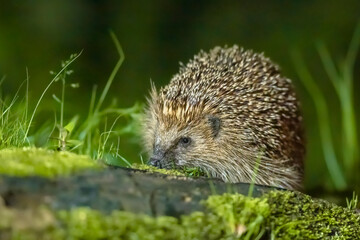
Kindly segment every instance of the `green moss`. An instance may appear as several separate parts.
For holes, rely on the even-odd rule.
[[[143,170],[148,172],[151,173],[159,173],[167,175],[178,176],[186,176],[184,173],[179,170],[173,169],[169,170],[165,169],[160,169],[149,165],[133,163],[131,167],[135,169]]]
[[[227,228],[227,232],[231,233],[239,237],[241,236],[244,239],[252,239],[256,238],[259,239],[265,232],[265,219],[269,218],[270,212],[270,208],[266,198],[253,198],[238,194],[225,194],[220,196],[210,196],[205,203],[208,209],[210,209],[216,216],[220,217],[222,223]]]
[[[135,169],[143,170],[152,173],[159,173],[167,175],[178,176],[195,177],[206,176],[206,175],[201,169],[196,167],[192,168],[173,169],[169,170],[165,169],[161,169],[151,166],[145,164],[141,164],[134,163],[131,167]]]
[[[313,200],[310,196],[296,192],[285,192],[276,191],[268,193],[265,197],[269,200],[268,201],[271,211],[270,217],[267,220],[267,225],[272,227],[272,237],[278,239],[294,239],[300,236],[304,239],[328,239],[332,238],[337,239],[357,239],[360,235],[360,215],[351,210],[330,203],[322,200]]]
[[[206,172],[203,171],[203,170],[198,167],[188,168],[190,167],[186,167],[182,169],[182,170],[186,176],[191,177],[196,177],[207,176]]]
[[[146,215],[114,210],[111,214],[104,214],[96,210],[84,207],[76,208],[69,211],[62,211],[54,213],[41,207],[31,211],[32,216],[36,216],[36,219],[43,219],[43,224],[36,223],[36,221],[28,221],[24,216],[24,210],[17,210],[10,208],[6,208],[4,204],[0,204],[0,212],[3,217],[0,226],[0,236],[8,236],[4,239],[143,239],[147,240],[164,239],[184,240],[191,239],[296,239],[357,239],[360,234],[360,215],[355,212],[345,208],[337,206],[321,200],[315,200],[308,196],[297,192],[275,191],[264,195],[260,198],[253,198],[237,194],[229,194],[210,196],[204,203],[206,207],[205,212],[196,212],[176,218],[167,216],[153,217]]]
[[[244,237],[259,236],[263,221],[263,214],[268,214],[268,207],[263,200],[250,198],[240,195],[228,195],[210,197],[205,203],[207,207],[207,211],[203,212],[194,212],[189,215],[184,215],[179,219],[167,216],[162,216],[155,218],[145,215],[119,211],[114,211],[109,215],[102,214],[97,211],[86,208],[78,208],[71,211],[61,211],[58,216],[67,230],[63,238],[86,239],[143,239],[147,240],[158,239],[177,239],[181,240],[196,239],[237,239],[243,232],[238,231],[240,226],[257,225],[248,228],[255,231],[244,233]],[[251,207],[250,211],[241,211],[243,207]],[[217,204],[226,204],[225,209]],[[254,213],[254,209],[261,209],[258,213]],[[262,219],[259,223],[259,217]]]
[[[164,217],[153,218],[146,215],[134,214],[128,212],[114,211],[109,215],[104,215],[96,211],[86,208],[81,208],[68,212],[64,211],[59,214],[61,221],[66,224],[67,230],[64,238],[71,236],[71,238],[78,239],[142,239],[146,240],[159,239],[178,239],[184,234],[185,230],[176,218],[163,216]]]
[[[276,239],[356,239],[360,233],[360,215],[347,209],[319,200],[314,200],[310,197],[300,193],[280,191],[274,191],[261,198],[252,198],[237,194],[226,194],[219,196],[210,196],[204,203],[208,209],[204,212],[195,212],[189,215],[184,215],[179,219],[165,216],[154,218],[144,215],[125,212],[115,211],[110,215],[104,215],[96,211],[85,208],[81,208],[68,212],[64,211],[60,213],[60,219],[69,231],[65,237],[72,236],[76,239],[104,239],[118,236],[113,239],[258,239],[265,237]]]
[[[37,148],[13,148],[9,149],[4,149],[0,150],[0,174],[12,175],[15,176],[35,176],[52,177],[62,175],[67,175],[80,170],[87,169],[97,169],[101,167],[95,161],[84,155],[80,155],[68,152],[59,152]]]
[[[212,209],[213,205],[229,200],[228,205],[235,204],[236,212],[236,217],[241,216],[241,219],[234,221],[237,225],[251,223],[254,218],[255,221],[257,214],[241,214],[241,207],[248,206],[254,206],[261,201],[258,199],[252,199],[239,195],[232,197],[232,195],[210,197],[206,203],[208,210],[204,212],[194,212],[189,215],[185,215],[178,219],[173,217],[165,216],[161,216],[156,218],[141,214],[137,214],[121,211],[114,211],[108,215],[99,212],[99,211],[88,208],[82,207],[67,211],[61,211],[56,214],[56,222],[48,221],[41,229],[36,225],[32,227],[33,221],[23,221],[23,216],[21,212],[13,209],[7,211],[7,215],[11,216],[11,222],[7,221],[5,225],[0,226],[0,237],[7,231],[8,235],[8,239],[136,239],[153,240],[162,239],[167,240],[178,239],[182,240],[195,239],[236,239],[240,235],[233,232],[228,222],[228,214],[222,214],[222,208]],[[37,211],[32,214],[38,217],[42,215]],[[52,219],[52,217],[47,217],[47,219]],[[30,231],[33,227],[34,231]]]
[[[155,218],[141,214],[136,214],[120,211],[114,211],[109,215],[102,214],[97,211],[86,208],[79,208],[71,211],[63,211],[59,213],[59,217],[64,227],[61,238],[82,239],[134,239],[155,240],[160,239],[169,240],[208,239],[222,239],[227,236],[230,239],[235,239],[233,234],[227,231],[226,227],[221,224],[217,224],[221,221],[220,217],[212,213],[195,212],[187,216],[183,216],[179,219],[167,216],[162,216]]]

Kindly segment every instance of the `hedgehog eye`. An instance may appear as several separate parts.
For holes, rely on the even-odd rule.
[[[189,146],[191,142],[191,138],[189,137],[182,137],[181,139],[180,137],[179,143],[184,147],[185,147]]]

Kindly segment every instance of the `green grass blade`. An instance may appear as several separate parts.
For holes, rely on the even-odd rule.
[[[95,113],[99,112],[100,109],[113,81],[121,66],[125,58],[125,56],[121,46],[115,34],[111,31],[110,30],[110,34],[113,41],[116,47],[117,51],[119,55],[119,59],[114,68],[109,78],[97,104],[95,109]]]
[[[26,90],[25,95],[26,93],[25,98],[25,105],[24,118],[23,120],[25,124],[28,118],[28,114],[29,102],[29,74],[27,66],[26,68]]]
[[[341,88],[342,89],[340,76],[332,59],[329,52],[325,46],[326,45],[322,42],[317,42],[316,46],[321,60],[324,68],[335,89],[340,96],[341,92]]]
[[[343,147],[341,149],[342,154],[346,172],[349,172],[354,162],[354,149],[353,145],[354,133],[356,136],[356,131],[353,130],[354,126],[351,122],[353,118],[352,95],[352,89],[348,84],[352,82],[352,78],[345,81],[345,76],[344,74],[347,70],[343,68],[340,68],[342,75],[337,72],[336,67],[328,51],[323,43],[317,43],[317,49],[319,54],[324,68],[335,89],[341,103],[342,131],[344,138],[342,142]],[[348,176],[351,174],[347,174]]]
[[[344,62],[342,66],[342,72],[344,80],[344,85],[346,86],[346,90],[341,98],[342,102],[343,126],[347,142],[349,146],[346,150],[349,150],[349,157],[346,163],[349,172],[351,176],[355,175],[355,178],[359,178],[356,171],[360,166],[360,159],[358,147],[358,134],[353,94],[354,94],[353,84],[354,80],[354,69],[356,58],[358,54],[360,45],[360,21],[359,21],[356,28],[350,43],[348,51]]]
[[[115,45],[118,53],[119,54],[119,58],[107,81],[107,82],[100,96],[99,100],[94,109],[96,94],[96,87],[93,90],[90,107],[89,114],[87,118],[84,122],[77,135],[78,135],[80,140],[84,140],[86,137],[87,141],[86,147],[88,145],[86,152],[89,153],[89,148],[91,140],[89,137],[93,128],[99,124],[101,116],[99,116],[100,110],[106,96],[111,86],[113,81],[121,66],[125,58],[122,48],[117,38],[114,33],[110,31],[110,34]]]
[[[334,62],[331,58],[329,53],[323,43],[318,43],[317,46],[318,51],[325,70],[329,78],[333,84],[340,101],[341,107],[342,131],[344,138],[342,141],[342,146],[341,150],[343,158],[346,174],[350,180],[354,174],[354,169],[356,168],[356,164],[358,160],[358,147],[357,132],[355,110],[353,96],[353,68],[357,53],[359,49],[360,39],[360,21],[351,41],[346,58],[339,67],[340,73],[336,70]]]
[[[263,151],[259,153],[256,159],[256,162],[252,176],[251,182],[248,190],[248,197],[252,197],[254,188],[255,182],[257,176],[258,170],[260,166],[261,160],[263,155]]]
[[[58,80],[59,76],[65,71],[67,67],[71,64],[81,55],[82,51],[81,52],[77,54],[68,62],[62,68],[53,78],[42,93],[36,105],[29,121],[28,126],[25,133],[24,137],[24,141],[26,141],[30,128],[36,112],[45,94],[50,87],[54,82]]]
[[[347,184],[339,163],[334,150],[333,140],[332,139],[330,125],[328,118],[329,115],[327,105],[324,97],[322,93],[316,84],[304,63],[301,56],[295,51],[292,56],[295,67],[300,79],[310,94],[314,101],[317,114],[318,122],[323,153],[324,155],[326,164],[332,181],[334,185],[337,190],[342,190],[346,188]]]
[[[346,57],[346,65],[348,66],[351,73],[353,72],[354,65],[355,63],[356,57],[358,53],[360,45],[360,21],[359,21],[356,28],[353,36],[350,43],[348,51]]]
[[[131,163],[118,153],[116,153],[116,156],[122,160],[128,167],[131,167],[133,165]]]
[[[99,147],[98,154],[97,158],[102,158],[104,155],[106,145],[109,139],[111,133],[115,133],[115,131],[113,131],[113,129],[115,126],[117,122],[121,116],[118,116],[114,121],[111,126],[109,130],[104,132],[100,135],[100,141],[103,134],[105,137],[104,141],[101,145],[101,142],[99,142]]]

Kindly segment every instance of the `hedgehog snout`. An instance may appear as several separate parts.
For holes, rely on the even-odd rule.
[[[149,165],[159,168],[163,168],[165,155],[165,151],[160,148],[161,147],[155,146],[157,147],[154,147],[153,153],[148,162]]]
[[[148,162],[148,165],[155,166],[153,167],[161,168],[161,163],[160,159],[158,159],[151,157]]]

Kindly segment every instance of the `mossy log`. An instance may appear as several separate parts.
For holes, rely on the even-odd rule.
[[[171,175],[156,172],[157,169],[138,170],[126,168],[102,167],[88,157],[65,152],[55,152],[42,149],[0,149],[0,239],[154,239],[210,239],[360,239],[360,216],[356,211],[338,206],[322,200],[314,199],[302,193],[282,190],[274,191],[269,187],[241,183],[237,184],[228,184],[214,179],[202,178],[185,178],[182,173],[170,171]]]
[[[194,211],[204,210],[201,201],[207,199],[210,195],[226,193],[239,193],[247,195],[249,190],[249,184],[242,183],[236,184],[227,184],[218,180],[201,178],[197,179],[188,178],[180,176],[170,176],[159,173],[148,173],[144,171],[126,168],[112,168],[99,171],[87,171],[64,177],[51,178],[35,177],[17,177],[4,175],[0,175],[0,195],[4,200],[6,205],[15,208],[31,208],[40,205],[46,205],[55,210],[69,209],[75,207],[89,207],[105,213],[109,213],[113,210],[122,210],[137,213],[142,213],[154,216],[164,215],[177,217],[183,214],[188,214]],[[270,187],[254,185],[253,196],[259,196],[271,189]]]

